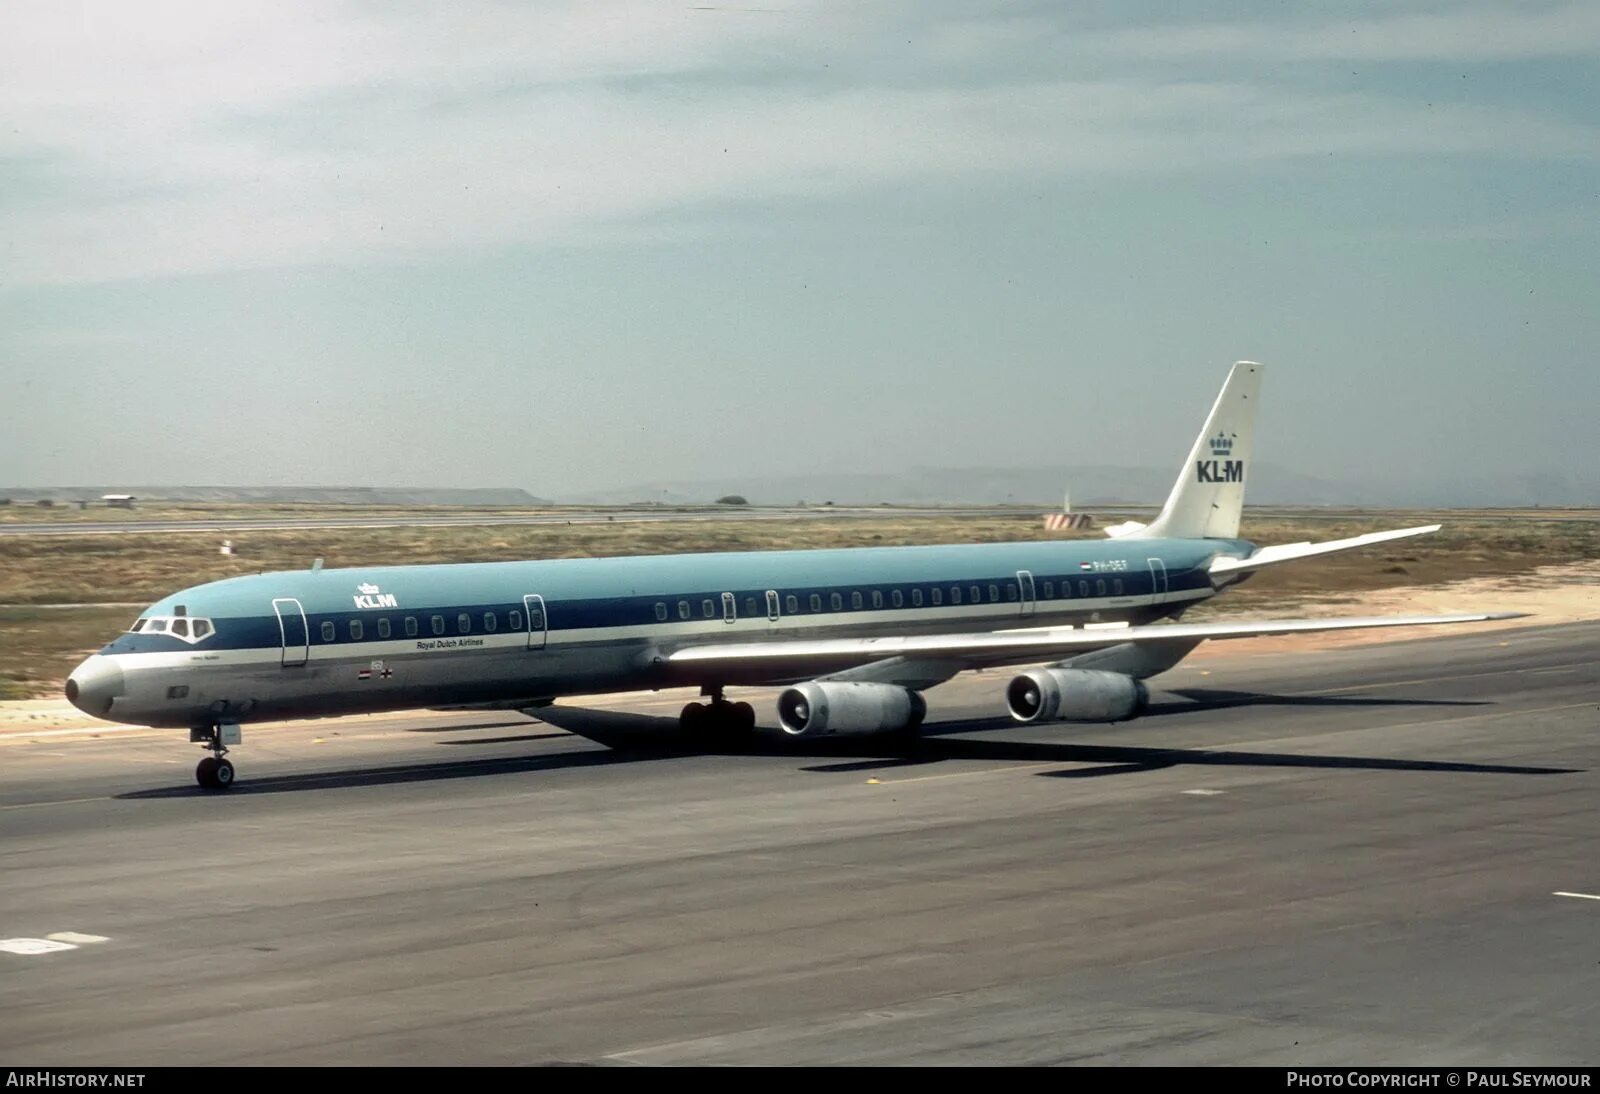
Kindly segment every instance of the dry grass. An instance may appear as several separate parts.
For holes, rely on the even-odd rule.
[[[304,568],[321,556],[329,567],[604,556],[700,551],[1049,540],[1067,537],[1045,531],[1037,517],[993,515],[885,516],[787,520],[504,526],[457,528],[328,529],[229,533],[238,554],[219,555],[220,534],[0,538],[0,605],[0,668],[0,691],[52,694],[78,659],[123,628],[137,609],[103,607],[108,602],[149,602],[189,585],[253,572]],[[1560,519],[1475,513],[1445,520],[1446,528],[1434,535],[1264,571],[1200,612],[1286,611],[1298,602],[1397,586],[1424,586],[1467,577],[1516,575],[1546,565],[1600,557],[1600,524],[1588,513]],[[1260,544],[1323,540],[1429,521],[1422,514],[1287,514],[1279,512],[1247,516],[1242,535]],[[26,607],[49,604],[91,604],[74,610]]]
[[[0,700],[60,695],[63,680],[75,665],[121,631],[137,616],[134,608],[97,606],[65,609],[0,607]]]

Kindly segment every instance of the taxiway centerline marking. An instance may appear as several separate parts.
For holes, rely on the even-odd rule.
[[[109,796],[100,796],[75,799],[54,800],[24,803],[0,806],[0,811],[8,811],[57,805],[76,804],[92,802],[114,800]]]
[[[1555,891],[1552,895],[1562,897],[1600,901],[1600,895],[1563,891]]]

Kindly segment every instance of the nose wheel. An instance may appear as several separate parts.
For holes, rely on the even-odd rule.
[[[229,745],[239,743],[243,736],[237,722],[224,722],[191,728],[190,741],[200,744],[213,754],[199,761],[195,772],[197,784],[203,789],[217,791],[230,789],[235,780],[234,766],[225,756]]]
[[[211,790],[226,790],[234,783],[234,767],[228,759],[218,756],[203,758],[196,767],[196,780],[200,787]]]

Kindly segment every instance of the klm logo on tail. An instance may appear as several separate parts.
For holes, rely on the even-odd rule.
[[[1243,483],[1245,476],[1244,460],[1230,457],[1237,434],[1220,432],[1208,440],[1213,459],[1196,461],[1196,481],[1203,483]]]

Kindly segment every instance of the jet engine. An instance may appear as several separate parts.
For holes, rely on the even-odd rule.
[[[787,689],[778,696],[777,707],[780,724],[787,735],[795,737],[814,737],[830,735],[861,735],[908,729],[920,725],[926,713],[926,702],[917,691],[889,684],[836,681],[810,681]]]
[[[1006,698],[1012,717],[1023,723],[1057,721],[1108,723],[1129,720],[1141,714],[1148,704],[1148,690],[1143,683],[1122,673],[1094,670],[1046,667],[1028,671],[1013,678],[1006,687]]]

